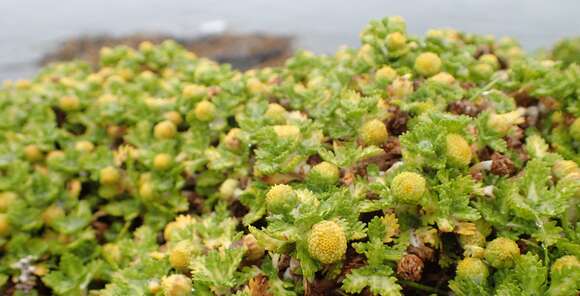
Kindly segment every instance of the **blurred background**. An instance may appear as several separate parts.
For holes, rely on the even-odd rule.
[[[121,43],[135,44],[144,39],[160,40],[174,37],[197,52],[223,62],[229,62],[240,68],[279,63],[297,47],[320,53],[331,53],[343,44],[354,46],[358,45],[358,33],[369,20],[392,15],[401,15],[407,20],[409,33],[417,35],[425,33],[429,28],[450,27],[464,31],[514,37],[529,51],[550,47],[562,37],[580,35],[580,0],[547,1],[543,0],[468,0],[380,1],[325,0],[319,1],[304,0],[282,1],[253,0],[233,1],[189,0],[20,0],[16,1],[2,0],[0,4],[0,80],[31,77],[43,63],[80,57],[93,60],[100,46]]]

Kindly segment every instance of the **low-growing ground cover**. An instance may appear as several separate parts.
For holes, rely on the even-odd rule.
[[[126,47],[103,48],[98,71],[83,62],[53,64],[42,70],[34,79],[3,83],[0,100],[0,293],[8,295],[423,295],[576,295],[580,284],[580,235],[578,226],[580,123],[580,67],[576,64],[526,55],[516,41],[447,30],[431,30],[423,38],[407,35],[404,19],[392,17],[372,22],[361,32],[361,47],[339,49],[335,55],[316,55],[302,50],[280,67],[240,72],[194,55],[169,40],[158,46],[143,42],[137,51]],[[564,47],[562,56],[571,56]]]

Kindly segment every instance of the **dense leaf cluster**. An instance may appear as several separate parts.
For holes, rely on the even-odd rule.
[[[98,70],[82,62],[54,64],[42,70],[34,79],[3,83],[0,96],[0,294],[7,295],[369,295],[576,295],[580,286],[580,226],[578,219],[580,192],[580,67],[567,57],[565,62],[526,55],[514,40],[467,34],[448,29],[429,31],[424,38],[407,35],[403,18],[393,17],[372,21],[361,33],[361,47],[340,49],[335,55],[317,55],[300,50],[281,67],[240,72],[194,55],[169,40],[158,46],[143,42],[137,51],[126,47],[103,48]]]

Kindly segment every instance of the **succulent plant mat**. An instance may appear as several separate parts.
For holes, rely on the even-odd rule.
[[[0,295],[118,296],[123,295],[235,295],[242,296],[337,295],[577,295],[580,284],[580,227],[578,216],[580,193],[580,68],[575,62],[575,42],[561,43],[552,55],[527,55],[515,40],[442,29],[429,30],[423,38],[408,34],[401,16],[372,21],[360,32],[361,47],[340,49],[330,56],[298,50],[283,66],[243,71],[202,58],[169,40],[157,45],[145,41],[135,49],[124,46],[102,48],[97,68],[81,61],[49,64],[30,80],[5,81],[0,92]]]

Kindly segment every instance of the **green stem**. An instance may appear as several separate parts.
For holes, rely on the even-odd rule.
[[[500,80],[500,78],[498,77],[494,79],[490,81],[490,82],[480,89],[469,98],[469,100],[472,100],[476,98],[484,92],[488,90]]]
[[[403,285],[419,290],[426,291],[426,292],[435,293],[439,295],[448,295],[445,292],[435,288],[421,284],[411,281],[403,280],[399,280],[399,282]]]

